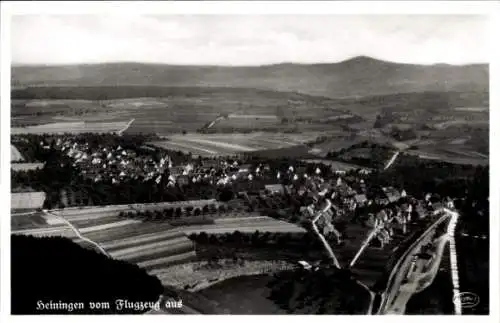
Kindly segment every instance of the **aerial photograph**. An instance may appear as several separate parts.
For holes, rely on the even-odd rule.
[[[160,314],[475,315],[490,316],[489,114],[490,110],[487,15],[258,15],[138,14],[123,16],[103,14],[60,15],[35,14],[11,16],[10,115],[11,192],[10,282],[12,315],[89,314]]]

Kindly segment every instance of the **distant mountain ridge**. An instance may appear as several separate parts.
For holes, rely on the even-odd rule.
[[[190,66],[134,63],[112,63],[54,66],[13,66],[11,77],[12,87],[37,86],[43,85],[50,86],[96,86],[107,85],[180,86],[189,87],[193,86],[254,88],[268,90],[293,92],[337,98],[342,97],[353,97],[382,94],[431,91],[484,92],[489,92],[489,68],[487,64],[475,64],[458,66],[445,64],[425,65],[403,64],[384,61],[364,56],[360,56],[337,63],[301,64],[287,63],[259,66]]]

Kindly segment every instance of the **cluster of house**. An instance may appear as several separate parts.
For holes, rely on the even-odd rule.
[[[192,163],[170,167],[168,173],[168,186],[173,186],[176,184],[181,186],[186,185],[191,182],[194,183],[207,183],[220,186],[228,185],[236,181],[251,181],[269,171],[269,168],[261,165],[254,167],[250,164],[241,164],[237,161],[230,161],[222,159],[217,159],[213,160],[203,160],[199,166]]]
[[[171,164],[170,158],[166,155],[158,163],[150,156],[144,156],[138,155],[135,151],[128,149],[124,149],[120,146],[114,147],[107,147],[101,146],[96,149],[91,149],[88,143],[78,143],[67,140],[64,141],[59,138],[56,142],[55,146],[68,156],[73,159],[73,165],[79,168],[84,176],[92,178],[96,182],[110,180],[114,183],[118,183],[126,179],[142,179],[146,181],[157,178],[162,175]]]
[[[184,185],[191,183],[209,183],[215,185],[228,185],[235,181],[251,181],[255,178],[270,172],[269,165],[259,165],[241,164],[237,161],[230,161],[222,159],[204,160],[201,164],[189,163],[174,166],[170,157],[166,153],[159,161],[148,155],[139,155],[133,150],[120,147],[107,147],[101,146],[96,149],[91,149],[88,143],[77,143],[70,140],[63,140],[59,138],[54,145],[73,160],[73,165],[79,168],[83,175],[92,179],[96,182],[105,181],[110,181],[115,184],[128,179],[140,179],[145,182],[153,180],[158,184],[162,181],[166,182],[167,186]]]
[[[408,223],[416,216],[420,218],[440,213],[445,207],[450,208],[454,207],[452,199],[448,197],[438,201],[432,198],[431,194],[426,194],[422,201],[408,196],[404,189],[400,191],[392,187],[380,187],[380,193],[376,197],[366,198],[367,189],[363,179],[351,180],[351,185],[341,177],[327,181],[320,177],[310,177],[306,183],[297,190],[298,195],[307,194],[313,198],[313,203],[300,209],[303,217],[313,220],[325,237],[333,235],[339,245],[342,241],[342,233],[337,230],[334,223],[338,217],[353,216],[357,207],[367,207],[366,210],[370,210],[364,224],[370,228],[374,234],[374,239],[379,241],[381,247],[390,242],[394,234],[393,228],[396,226],[406,233]]]

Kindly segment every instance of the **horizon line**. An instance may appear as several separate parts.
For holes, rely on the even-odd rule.
[[[285,65],[326,65],[339,64],[359,59],[371,60],[384,63],[405,65],[430,66],[444,65],[449,66],[489,65],[489,62],[477,62],[457,63],[439,62],[427,63],[392,61],[365,55],[357,55],[339,61],[311,62],[298,62],[286,61],[273,63],[251,64],[207,64],[199,63],[183,64],[163,62],[126,61],[111,61],[89,62],[61,63],[23,63],[11,62],[11,68],[16,67],[61,67],[74,66],[97,65],[135,64],[146,65],[160,65],[182,67],[219,67],[223,68],[250,67],[261,67]]]

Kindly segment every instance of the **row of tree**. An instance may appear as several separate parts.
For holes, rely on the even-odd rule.
[[[233,207],[230,205],[223,205],[208,204],[201,207],[194,207],[190,205],[183,207],[168,207],[162,210],[149,210],[134,212],[127,212],[121,211],[119,214],[120,217],[133,218],[140,218],[148,220],[171,220],[178,219],[186,217],[204,217],[210,215],[222,214],[233,211]]]

